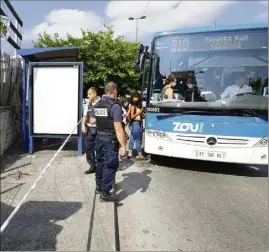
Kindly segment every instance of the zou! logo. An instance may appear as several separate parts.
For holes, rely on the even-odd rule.
[[[173,130],[173,131],[180,132],[187,132],[189,131],[194,133],[198,132],[202,132],[203,130],[204,123],[195,123],[197,124],[189,123],[173,122],[174,127]]]

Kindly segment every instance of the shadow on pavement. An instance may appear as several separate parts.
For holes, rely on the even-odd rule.
[[[0,195],[2,195],[8,192],[18,188],[20,188],[26,183],[21,183],[17,184],[14,186],[5,190],[2,190],[2,186],[1,189]]]
[[[122,176],[124,177],[123,181],[116,183],[115,188],[115,192],[117,195],[119,199],[119,201],[123,201],[125,199],[129,196],[135,194],[136,192],[140,190],[141,194],[147,191],[149,187],[151,181],[151,177],[147,176],[153,172],[150,170],[144,170],[141,172],[135,172],[123,173]]]
[[[253,177],[268,177],[268,166],[259,166],[255,165],[255,166],[230,163],[211,162],[207,161],[196,160],[186,159],[173,158],[163,157],[157,157],[155,161],[151,160],[149,163],[153,165],[166,166],[164,167],[192,171],[203,172],[220,174],[240,176]]]
[[[2,156],[0,162],[0,167],[1,174],[7,172],[9,172],[15,170],[19,168],[22,168],[31,164],[31,160],[30,156],[27,160],[28,153],[24,153],[21,146],[17,144],[15,144],[9,148]],[[25,161],[24,163],[24,159],[25,157]]]
[[[119,166],[117,171],[122,171],[127,169],[133,165],[134,165],[135,162],[133,160],[129,160],[127,158],[123,159],[123,160],[119,162]]]
[[[62,220],[63,220],[74,214],[82,207],[82,203],[78,202],[73,202],[29,201],[24,204],[8,225],[1,235],[1,250],[26,251],[34,251],[38,250],[47,251],[52,251],[56,250],[57,235],[62,231],[63,227],[56,222]],[[1,226],[15,208],[5,204],[6,203],[1,202]]]

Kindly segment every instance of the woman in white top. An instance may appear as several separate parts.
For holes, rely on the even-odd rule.
[[[122,97],[119,99],[119,103],[122,109],[123,125],[123,127],[125,131],[126,141],[127,140],[129,139],[129,135],[127,134],[126,130],[125,130],[127,125],[129,122],[129,118],[128,113],[129,109],[128,105],[129,105],[128,99],[124,97]]]
[[[129,109],[128,105],[129,105],[127,98],[123,97],[122,96],[119,100],[119,103],[122,109],[123,123],[124,128],[127,125],[128,121],[128,113]]]

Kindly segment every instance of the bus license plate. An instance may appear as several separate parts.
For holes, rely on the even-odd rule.
[[[195,151],[195,156],[198,158],[205,158],[220,159],[225,159],[226,155],[226,153],[222,152],[216,152],[200,151]]]

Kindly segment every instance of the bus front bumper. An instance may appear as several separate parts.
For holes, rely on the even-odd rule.
[[[144,148],[146,153],[164,156],[189,159],[210,161],[219,162],[234,163],[249,164],[264,165],[268,165],[268,147],[253,147],[221,148],[213,147],[198,146],[170,141],[161,140],[153,137],[145,136],[145,144]]]

